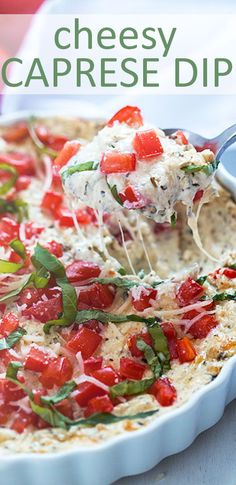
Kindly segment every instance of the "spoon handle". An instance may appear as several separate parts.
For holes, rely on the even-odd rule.
[[[216,158],[219,160],[224,152],[229,146],[235,142],[236,142],[236,124],[235,124],[228,128],[210,142],[216,143],[215,144],[217,149],[216,152]]]

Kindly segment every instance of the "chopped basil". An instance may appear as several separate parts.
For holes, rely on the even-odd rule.
[[[104,324],[109,322],[116,323],[123,323],[131,321],[138,322],[142,322],[148,325],[154,324],[156,320],[155,317],[145,318],[134,314],[126,315],[118,315],[105,312],[101,310],[81,310],[77,312],[76,319],[75,319],[77,323],[84,323],[91,319],[97,320]]]
[[[166,338],[160,325],[156,322],[155,323],[148,326],[148,331],[152,337],[154,349],[159,360],[159,362],[161,366],[161,373],[160,375],[170,369],[170,355],[168,347],[168,343],[167,338]]]
[[[66,422],[67,420],[65,416],[57,411],[56,409],[45,406],[42,406],[37,404],[32,400],[34,399],[30,399],[30,405],[33,412],[42,419],[53,427],[56,427],[64,429],[68,429],[67,423]]]
[[[125,268],[121,267],[120,267],[118,271],[118,273],[122,276],[126,275],[126,271]]]
[[[200,276],[196,281],[198,284],[203,285],[205,282],[208,276],[209,275],[202,275],[204,276]]]
[[[41,401],[46,404],[56,404],[63,400],[67,398],[75,388],[78,385],[73,381],[65,383],[60,389],[59,389],[55,395],[49,396],[43,396],[41,397]]]
[[[226,266],[229,267],[231,269],[232,269],[236,270],[236,263],[234,264]]]
[[[232,300],[236,300],[236,290],[235,292],[231,292],[223,291],[225,292],[215,294],[213,297],[213,301],[219,301]]]
[[[22,367],[22,363],[17,361],[13,361],[8,364],[8,365],[6,373],[6,378],[13,381],[14,382],[18,385],[22,384],[17,380],[17,378],[18,370]]]
[[[113,197],[118,203],[120,205],[123,207],[123,203],[119,195],[117,190],[117,186],[115,185],[111,186],[108,181],[108,180],[106,176],[106,181],[107,185],[110,190],[111,193]]]
[[[23,267],[25,259],[26,259],[26,252],[25,248],[23,244],[20,240],[16,239],[15,239],[8,245],[22,258],[23,262],[21,263],[16,263],[0,259],[0,273],[15,273],[20,269]]]
[[[94,171],[98,169],[99,163],[94,161],[86,161],[88,162],[81,163],[70,167],[63,171],[62,175],[63,183],[67,177],[74,174],[74,173],[88,171]]]
[[[109,392],[111,398],[115,398],[119,396],[134,395],[136,395],[144,392],[151,387],[155,379],[153,378],[149,378],[151,379],[144,379],[139,381],[135,381],[127,380],[120,382],[110,387]]]
[[[141,350],[144,354],[144,356],[146,360],[156,379],[160,377],[162,374],[162,364],[150,345],[147,344],[142,338],[138,338],[136,344],[139,350]]]
[[[6,172],[10,174],[11,176],[7,181],[0,185],[0,195],[4,195],[14,186],[16,181],[18,177],[18,173],[16,169],[12,166],[6,163],[0,163],[0,170]]]
[[[0,198],[0,214],[9,213],[16,215],[17,221],[21,223],[23,219],[28,218],[28,204],[22,200],[21,199],[17,199],[12,201],[8,201],[4,199]]]
[[[40,268],[35,271],[29,275],[27,275],[26,279],[24,279],[21,285],[17,288],[8,293],[1,297],[0,298],[0,303],[14,297],[19,295],[23,289],[24,289],[28,287],[32,284],[35,288],[39,289],[44,288],[47,286],[50,276],[49,272],[46,276],[45,272],[45,268]]]
[[[171,216],[171,227],[174,228],[176,227],[177,219],[176,213],[173,213]]]
[[[62,316],[58,319],[54,320],[50,320],[44,327],[45,333],[48,333],[52,325],[63,325],[67,326],[71,324],[75,321],[77,310],[77,299],[76,292],[73,286],[69,283],[64,266],[59,260],[46,249],[38,244],[37,245],[34,252],[33,259],[36,264],[40,264],[47,271],[53,276],[54,276],[57,284],[61,288],[62,292],[62,296],[63,312]]]
[[[3,350],[5,350],[11,348],[27,333],[25,329],[21,328],[18,328],[18,329],[9,334],[7,337],[0,339],[0,351]]]
[[[201,171],[205,173],[205,174],[209,176],[216,171],[220,162],[218,160],[214,160],[212,163],[208,164],[201,165],[197,165],[191,164],[180,168],[185,172],[188,173],[193,173]]]

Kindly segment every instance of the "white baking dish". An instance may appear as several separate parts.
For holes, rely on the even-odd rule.
[[[218,377],[213,381],[195,393],[191,399],[184,405],[160,417],[153,417],[153,422],[141,430],[124,434],[111,438],[102,444],[85,447],[75,450],[52,454],[20,454],[0,457],[0,485],[107,485],[124,476],[136,474],[144,472],[158,464],[163,458],[183,450],[191,444],[198,434],[215,424],[221,417],[227,404],[236,397],[236,355],[226,362]],[[0,124],[3,124],[26,118],[30,113],[22,113],[1,117]],[[39,116],[55,115],[55,113],[39,112]]]

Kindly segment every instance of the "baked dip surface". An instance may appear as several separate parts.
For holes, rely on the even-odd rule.
[[[216,186],[213,177],[217,164],[211,151],[196,152],[180,131],[170,140],[160,130],[144,125],[138,108],[124,108],[113,117],[104,128],[95,123],[78,119],[35,119],[0,128],[0,371],[0,441],[2,453],[38,452],[43,453],[97,444],[117,435],[134,431],[187,402],[193,394],[216,378],[225,362],[236,353],[236,264],[235,255],[236,207],[229,194]]]

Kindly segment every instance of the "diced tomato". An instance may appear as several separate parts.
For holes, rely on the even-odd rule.
[[[67,381],[71,379],[73,373],[73,369],[72,365],[70,361],[67,357],[57,357],[49,362],[47,366],[43,371],[39,379],[41,383],[45,388],[50,389],[55,385],[57,386],[61,386]]]
[[[183,131],[179,130],[178,130],[169,137],[175,140],[177,144],[182,145],[188,145],[188,140],[184,134]]]
[[[55,405],[56,409],[62,414],[67,417],[71,419],[73,419],[73,411],[72,404],[69,399],[65,399]]]
[[[161,155],[164,152],[161,142],[154,129],[149,130],[141,131],[137,132],[134,138],[133,143],[133,147],[137,155],[140,160],[146,160],[155,158]]]
[[[23,121],[19,122],[9,126],[5,129],[4,133],[2,136],[4,140],[8,143],[16,143],[20,142],[24,140],[28,137],[29,133],[27,123]]]
[[[34,402],[38,405],[42,405],[41,397],[47,395],[47,391],[43,389],[33,389],[32,394],[33,392],[33,398]]]
[[[87,207],[87,208],[82,209],[78,209],[76,212],[76,218],[79,224],[82,225],[86,225],[97,222],[97,219],[93,210]]]
[[[170,322],[163,322],[162,324],[161,322],[161,327],[163,331],[163,332],[167,339],[171,339],[176,338],[176,331],[174,325]]]
[[[105,174],[120,173],[125,173],[130,172],[135,170],[136,164],[136,158],[135,154],[131,153],[123,153],[112,151],[103,154],[100,165],[100,171]]]
[[[91,308],[98,309],[102,309],[107,308],[112,305],[115,295],[108,285],[103,285],[99,283],[94,283],[85,288],[79,290],[79,294],[77,302],[78,306],[78,309],[87,309]]]
[[[0,426],[6,425],[8,421],[11,416],[15,413],[16,409],[16,407],[11,405],[8,403],[4,403],[0,405]]]
[[[15,251],[11,251],[9,257],[9,261],[11,262],[18,263],[22,263],[22,259]],[[30,253],[26,251],[26,256],[24,261],[23,262],[23,268],[28,268],[30,266],[31,262],[31,257]]]
[[[131,290],[132,302],[133,307],[137,310],[137,311],[142,312],[147,308],[151,307],[151,300],[155,300],[157,297],[157,290],[153,288],[138,287]]]
[[[59,170],[60,172],[60,167],[53,165],[52,168],[52,185],[53,189],[62,191],[63,189],[61,176]]]
[[[62,244],[59,243],[54,240],[52,240],[45,244],[44,247],[52,254],[58,258],[62,257],[63,253],[63,248]]]
[[[19,224],[9,217],[2,217],[0,220],[0,244],[4,245],[9,245],[9,244],[13,239],[18,238],[19,238]]]
[[[16,182],[15,187],[17,191],[19,191],[26,190],[29,186],[31,182],[31,177],[27,175],[22,175],[20,176],[19,176]]]
[[[26,288],[24,289],[23,289],[18,298],[18,304],[21,305],[25,305],[28,307],[32,306],[34,302],[35,303],[38,302],[41,298],[42,292],[43,291],[35,288]]]
[[[204,314],[206,315],[201,315],[203,316],[193,324],[188,331],[194,338],[205,338],[212,329],[216,327],[218,323],[214,315],[210,315]]]
[[[120,367],[119,372],[122,377],[126,379],[128,379],[141,380],[146,369],[146,365],[137,362],[132,359],[124,357],[123,356],[120,360]]]
[[[83,327],[88,328],[98,333],[101,333],[102,329],[102,324],[97,320],[92,319],[94,320],[89,320],[83,324]]]
[[[80,260],[76,260],[69,264],[66,269],[66,273],[67,277],[71,283],[74,283],[89,280],[89,279],[98,277],[101,271],[100,267],[95,263]]]
[[[72,212],[67,208],[61,205],[61,206],[58,207],[55,213],[55,217],[58,221],[60,226],[65,227],[74,227],[74,221],[72,216]]]
[[[116,120],[118,123],[123,123],[123,122],[132,127],[138,127],[143,125],[143,119],[141,114],[141,110],[137,107],[130,106],[126,106],[121,109],[109,120],[107,124],[108,126],[112,126]]]
[[[61,193],[53,191],[49,191],[44,194],[41,204],[41,208],[45,210],[49,211],[53,213],[61,204],[63,200],[63,196]]]
[[[146,331],[144,331],[134,335],[130,336],[127,343],[128,343],[128,347],[133,357],[143,357],[144,355],[144,353],[140,350],[138,349],[137,344],[137,339],[140,338],[147,344],[150,346],[152,346],[153,342],[151,337],[149,333]]]
[[[205,291],[204,288],[190,277],[186,279],[186,281],[181,284],[177,291],[176,297],[178,302],[180,306],[184,306],[196,301],[197,300],[203,295]]]
[[[88,382],[81,383],[83,384],[78,385],[77,391],[76,391],[74,396],[77,403],[82,407],[86,407],[90,399],[107,394],[105,390],[98,386],[92,383]]]
[[[82,355],[83,359],[87,359],[94,354],[98,347],[102,343],[102,338],[100,335],[86,327],[82,327],[67,343],[67,348],[72,351],[76,353],[80,351]]]
[[[7,349],[5,350],[1,350],[1,362],[6,368],[10,362],[14,361],[18,361],[19,359],[16,354],[12,349]]]
[[[17,401],[25,396],[25,392],[20,387],[6,379],[0,379],[0,398],[4,401],[2,402],[7,403],[13,401]]]
[[[41,372],[46,368],[50,361],[51,357],[46,353],[38,348],[34,347],[31,347],[31,348],[25,359],[24,368],[35,372]]]
[[[58,155],[55,159],[53,164],[61,168],[62,167],[79,151],[81,145],[77,140],[73,140],[71,141],[67,141]]]
[[[192,343],[188,337],[183,337],[182,339],[178,339],[177,342],[177,350],[179,359],[181,363],[188,362],[194,360],[197,354],[195,349]]]
[[[178,358],[177,343],[177,339],[175,338],[171,339],[168,339],[168,348],[170,355],[170,360],[173,360]]]
[[[224,268],[223,273],[227,278],[232,279],[236,278],[236,269],[230,268]]]
[[[25,223],[25,231],[26,239],[30,239],[33,237],[37,236],[43,232],[44,230],[44,226],[41,226],[33,222],[29,222]]]
[[[87,407],[84,412],[85,417],[88,417],[96,413],[111,413],[113,409],[113,404],[109,397],[110,396],[105,395],[103,396],[99,396],[91,399],[88,403]]]
[[[85,374],[89,374],[102,368],[103,358],[101,357],[91,357],[84,361],[84,370]]]
[[[45,324],[48,320],[57,319],[62,311],[62,305],[61,296],[57,296],[46,301],[39,301],[35,303],[30,307],[26,309],[22,310],[22,315],[28,318],[33,318]]]
[[[90,374],[95,378],[108,386],[112,386],[118,383],[120,379],[118,373],[112,368],[113,367],[107,366],[93,372],[93,373]]]
[[[169,406],[173,404],[176,399],[177,395],[177,393],[175,388],[170,382],[168,378],[162,378],[160,379],[159,379],[154,383],[150,389],[150,393],[153,394],[161,406]]]
[[[27,412],[22,409],[18,410],[15,418],[13,422],[10,427],[15,431],[20,434],[24,432],[29,426],[36,426],[38,421],[38,418],[36,414],[32,412]]]
[[[58,152],[62,150],[65,144],[68,140],[68,137],[61,135],[52,134],[46,127],[42,126],[38,126],[35,130],[37,136],[40,141],[45,145],[54,150]]]
[[[195,203],[199,202],[199,199],[200,201],[204,193],[204,190],[200,189],[202,190],[198,190],[195,194],[193,199],[193,203]]]
[[[0,324],[0,334],[5,337],[9,335],[9,334],[13,332],[18,328],[19,324],[19,320],[17,316],[12,312],[10,312],[5,315],[4,315]]]
[[[35,175],[35,163],[36,163],[34,159],[31,155],[25,153],[17,152],[7,152],[9,153],[0,154],[0,162],[6,163],[14,167],[17,171],[19,175],[26,175],[30,176]]]
[[[131,186],[127,186],[123,191],[119,192],[119,195],[122,201],[125,208],[130,209],[138,209],[142,208],[146,206],[148,202],[148,200],[143,197],[140,193]]]

